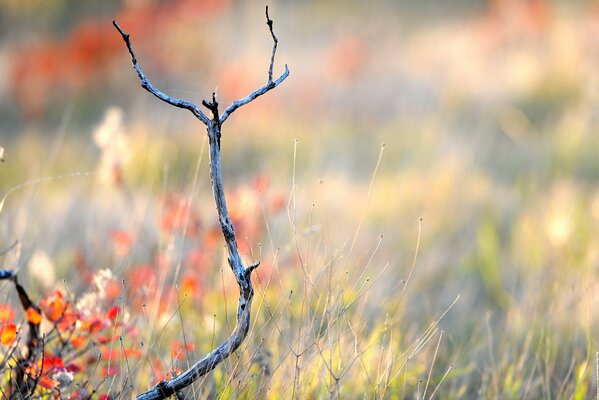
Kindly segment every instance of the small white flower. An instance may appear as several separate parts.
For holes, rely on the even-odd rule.
[[[110,281],[116,279],[112,273],[109,269],[103,269],[94,274],[93,281],[97,289],[98,297],[103,300],[106,296],[106,289],[107,285]]]
[[[45,288],[49,288],[54,286],[56,277],[55,274],[55,267],[49,256],[43,250],[36,250],[32,256],[28,264],[28,269],[30,276],[36,280]]]

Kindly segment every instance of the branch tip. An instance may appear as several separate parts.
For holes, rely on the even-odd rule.
[[[216,99],[216,94],[214,91],[212,94],[212,99],[210,102],[205,100],[202,100],[202,105],[207,108],[212,112],[213,117],[213,121],[219,121],[219,113],[218,108],[219,104],[217,100]]]
[[[267,21],[267,24],[271,30],[272,33],[273,20],[271,19],[270,19],[268,11],[269,10],[269,6],[267,4],[265,12]]]
[[[126,35],[119,25],[116,20],[113,20],[112,22],[113,26],[117,29],[122,36],[124,36]]]
[[[260,264],[260,261],[258,261],[248,266],[246,270],[246,274],[248,278],[250,277],[252,272],[256,269],[257,269]]]

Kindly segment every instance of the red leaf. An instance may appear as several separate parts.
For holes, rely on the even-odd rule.
[[[41,301],[40,305],[44,313],[48,319],[52,322],[56,322],[62,317],[66,310],[66,304],[63,296],[61,291],[57,290],[50,295]]]
[[[116,306],[113,306],[108,312],[108,318],[113,321],[115,321],[116,318],[121,311],[120,307]]]
[[[45,372],[50,370],[53,368],[63,368],[64,366],[64,362],[62,358],[58,356],[47,354],[45,354],[43,362],[43,371]]]
[[[51,378],[47,375],[42,375],[37,384],[46,389],[51,389],[57,386],[58,382]]]
[[[88,340],[89,339],[85,336],[81,335],[76,335],[75,333],[70,339],[71,344],[74,348],[78,350],[82,348],[87,344]]]

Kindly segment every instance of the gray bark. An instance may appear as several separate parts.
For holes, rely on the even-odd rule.
[[[145,392],[137,396],[137,400],[164,399],[177,394],[198,379],[212,370],[221,362],[237,350],[246,337],[250,328],[251,305],[254,292],[251,281],[251,273],[260,263],[253,264],[245,267],[239,253],[235,233],[228,211],[223,186],[220,150],[221,128],[226,119],[237,109],[276,87],[288,77],[289,73],[287,65],[282,75],[273,81],[273,67],[278,41],[273,31],[273,23],[268,14],[268,7],[266,7],[266,20],[274,43],[268,71],[268,79],[266,84],[243,98],[233,102],[220,116],[215,94],[212,95],[211,101],[203,101],[202,104],[212,112],[212,118],[208,118],[195,103],[174,98],[158,90],[146,77],[138,63],[128,34],[123,31],[116,21],[112,21],[115,27],[121,35],[131,56],[133,67],[137,73],[143,88],[161,100],[173,106],[189,110],[206,126],[209,140],[210,156],[210,174],[215,203],[219,222],[227,248],[229,265],[235,277],[240,289],[238,304],[236,325],[229,338],[214,350],[209,353],[183,373],[173,378],[159,383]]]

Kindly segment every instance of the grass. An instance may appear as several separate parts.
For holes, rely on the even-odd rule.
[[[380,14],[376,20],[390,31],[388,38],[369,54],[355,77],[330,76],[336,62],[316,63],[345,43],[334,35],[309,49],[301,45],[299,25],[284,25],[280,48],[291,69],[290,83],[231,119],[222,140],[225,186],[243,258],[262,261],[255,278],[252,330],[239,351],[189,390],[192,398],[501,398],[589,398],[597,393],[597,253],[599,206],[594,80],[596,61],[574,43],[594,45],[584,29],[592,24],[586,16],[565,14],[556,7],[554,19],[542,34],[511,41],[470,15],[458,24],[449,21],[403,33]],[[225,261],[209,184],[206,145],[202,129],[176,110],[163,110],[140,92],[105,145],[96,146],[92,133],[107,123],[100,114],[94,126],[69,121],[52,134],[30,127],[4,143],[6,162],[0,165],[0,188],[7,198],[0,216],[0,243],[20,243],[2,258],[3,268],[14,268],[37,301],[57,287],[84,310],[91,294],[103,316],[118,305],[119,312],[106,329],[121,333],[105,348],[90,343],[87,354],[107,356],[78,374],[63,393],[74,392],[77,383],[120,398],[145,389],[156,380],[191,363],[227,338],[234,324],[237,288]],[[9,286],[4,286],[0,303],[17,304]],[[119,371],[103,377],[101,369],[116,364]],[[579,70],[564,60],[584,60]],[[110,166],[115,160],[120,169],[117,180]],[[96,281],[115,292],[101,294]]]

